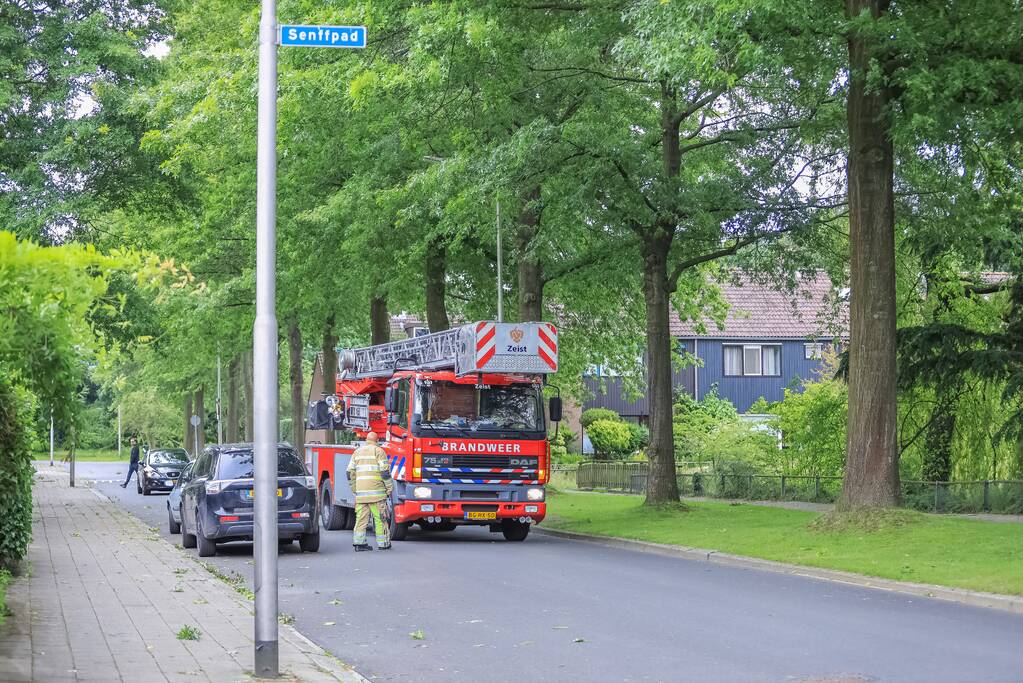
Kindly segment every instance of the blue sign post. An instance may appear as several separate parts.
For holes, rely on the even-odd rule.
[[[366,28],[362,26],[321,26],[299,25],[281,25],[278,29],[278,44],[282,46],[317,47],[348,48],[366,48]]]

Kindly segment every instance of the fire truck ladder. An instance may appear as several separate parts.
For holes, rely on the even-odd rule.
[[[403,340],[361,348],[343,350],[339,352],[338,363],[341,378],[358,378],[388,376],[396,370],[405,369],[439,370],[455,367],[461,328],[453,328],[448,330]]]

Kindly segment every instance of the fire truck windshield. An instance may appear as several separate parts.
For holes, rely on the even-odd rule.
[[[419,425],[433,431],[451,431],[456,434],[468,430],[476,432],[495,432],[504,437],[509,432],[543,432],[544,424],[540,388],[532,385],[485,386],[481,388],[471,384],[459,384],[447,381],[433,381],[423,380],[418,383],[417,389],[416,412],[419,417]]]

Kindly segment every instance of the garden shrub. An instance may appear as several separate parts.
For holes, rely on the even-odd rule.
[[[32,396],[25,390],[12,386],[0,377],[0,512],[0,567],[15,569],[25,554],[31,537],[33,471],[29,446],[29,427],[32,417],[29,412]]]
[[[614,458],[619,458],[632,452],[632,433],[628,424],[622,421],[602,419],[591,423],[587,431],[595,452],[597,455]]]
[[[630,448],[631,452],[637,452],[646,449],[649,443],[649,429],[639,424],[631,422],[627,424],[630,434]]]
[[[581,415],[580,422],[583,428],[588,431],[590,426],[595,422],[599,420],[617,421],[621,421],[621,417],[613,410],[601,408],[592,408],[584,411]]]

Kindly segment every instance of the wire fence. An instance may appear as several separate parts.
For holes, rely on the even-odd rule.
[[[836,502],[841,490],[842,477],[832,476],[777,475],[718,472],[710,462],[678,462],[676,466],[676,475],[681,495],[713,498],[830,503]],[[941,513],[972,513],[1023,514],[1023,481],[997,481],[937,482],[906,480],[902,482],[902,506],[923,511]],[[649,464],[644,462],[584,462],[577,465],[556,466],[552,473],[552,482],[557,486],[587,490],[602,490],[644,494],[649,473]]]

